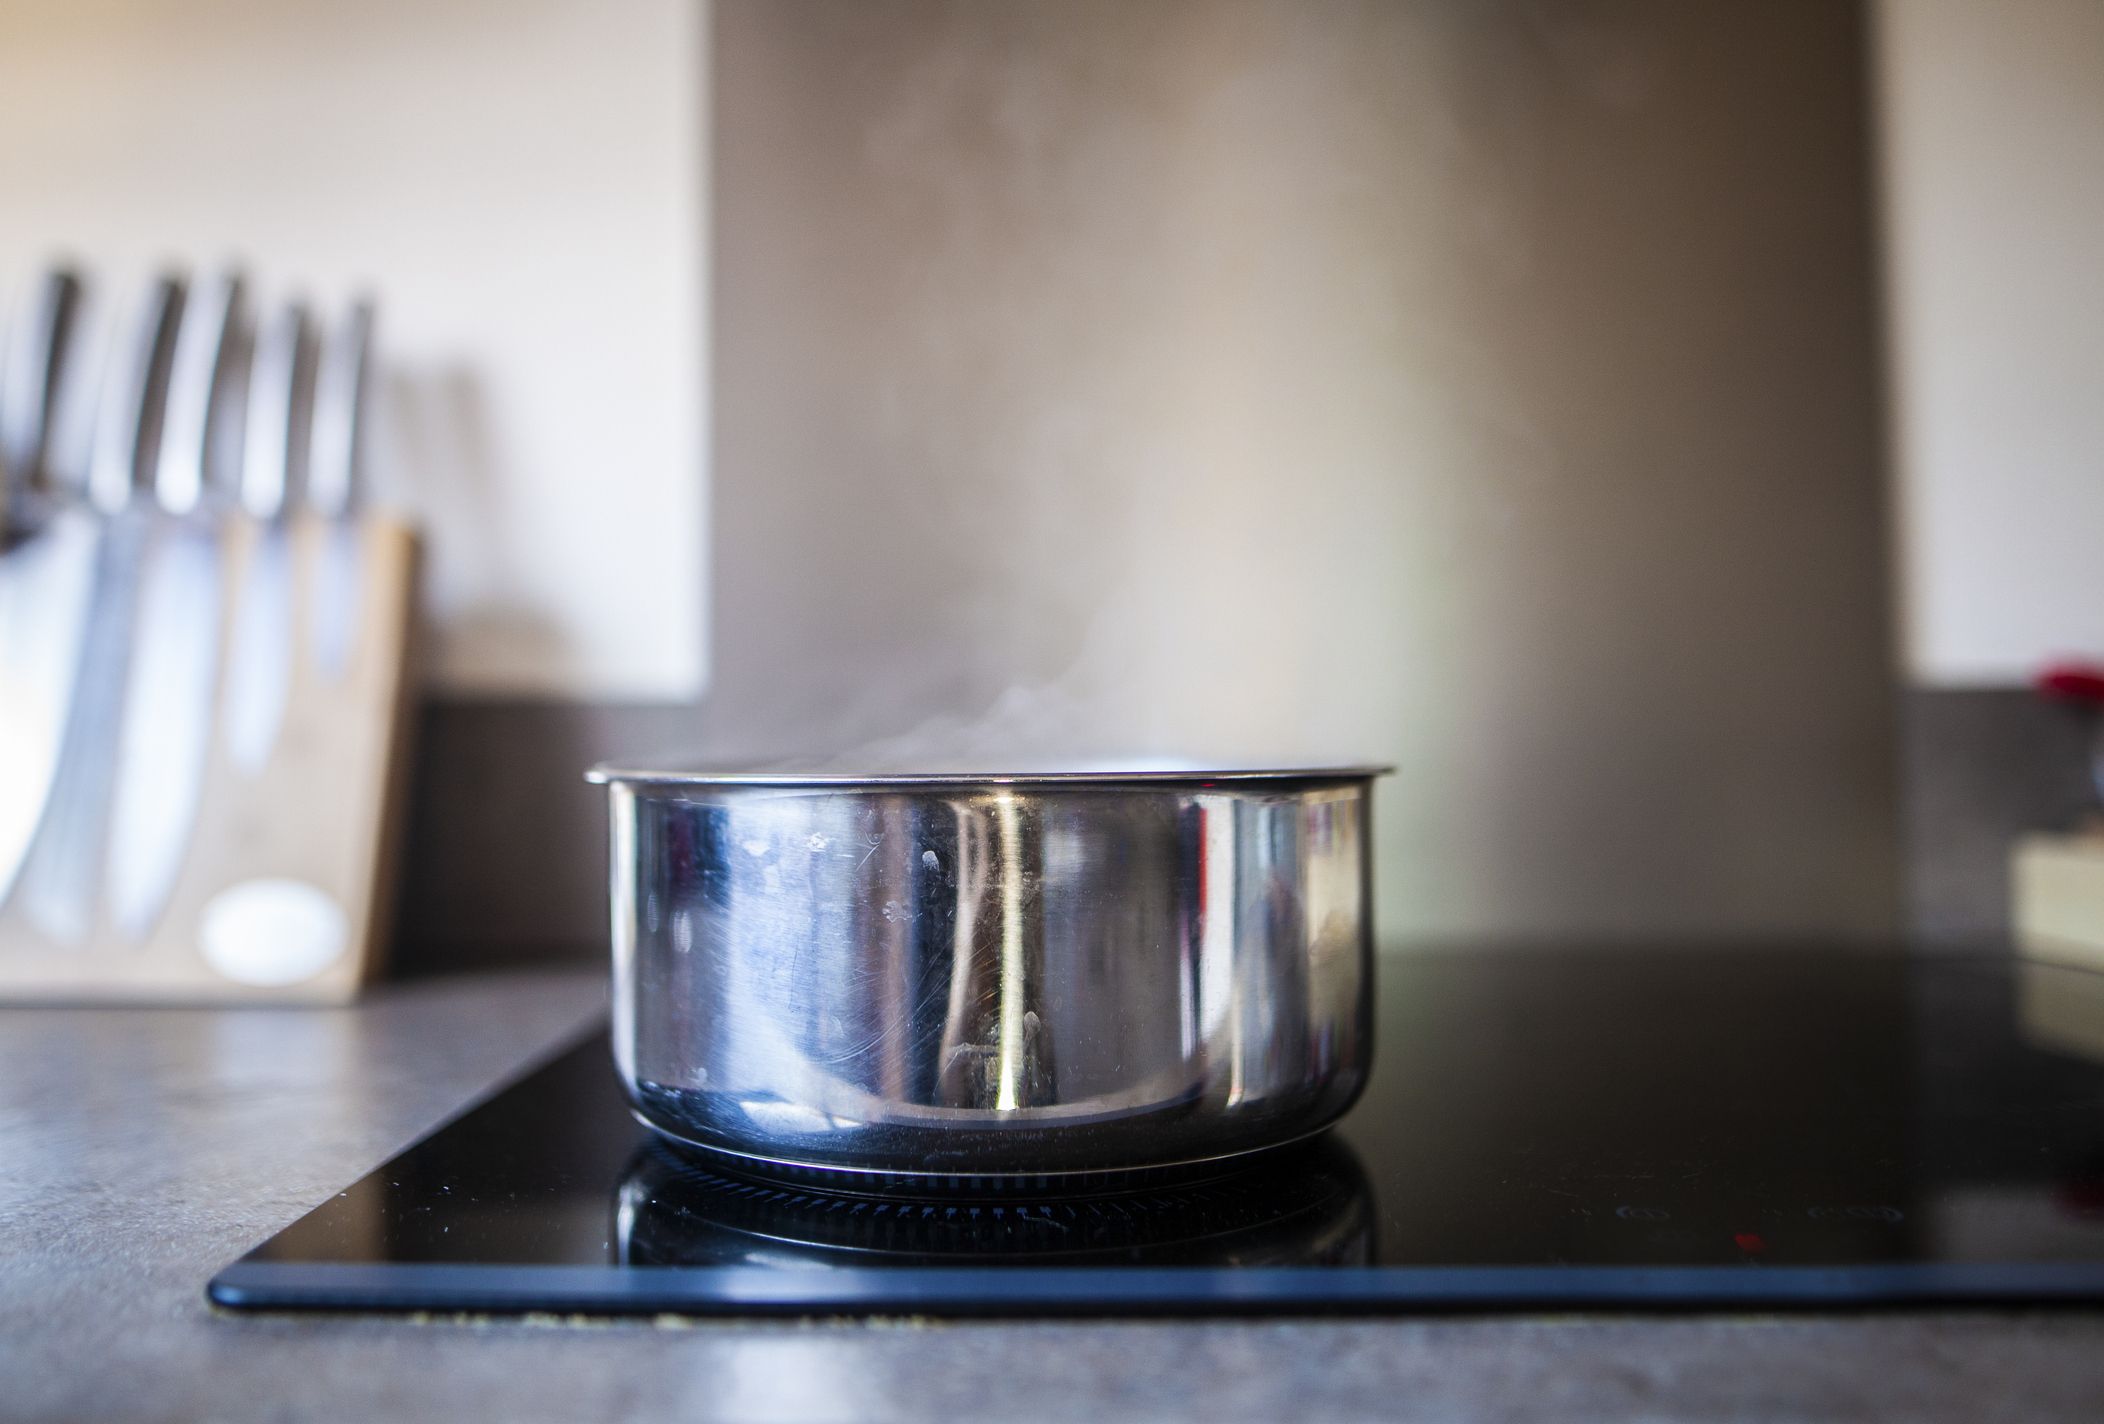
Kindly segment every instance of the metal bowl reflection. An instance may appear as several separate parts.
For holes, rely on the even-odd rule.
[[[1329,1135],[1261,1156],[1232,1172],[1148,1188],[1056,1195],[997,1186],[980,1192],[893,1194],[829,1191],[815,1184],[725,1173],[717,1160],[656,1141],[639,1150],[617,1190],[616,1243],[621,1264],[638,1266],[1093,1265],[1217,1266],[1366,1264],[1374,1257],[1374,1218],[1364,1170],[1346,1145]]]

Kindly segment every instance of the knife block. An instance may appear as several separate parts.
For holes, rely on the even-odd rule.
[[[15,905],[0,911],[0,1001],[265,1002],[341,1003],[353,997],[376,969],[386,940],[404,793],[418,550],[412,530],[389,518],[368,516],[347,527],[304,516],[287,527],[292,596],[289,673],[281,722],[269,757],[254,771],[235,765],[225,737],[228,667],[250,569],[264,538],[264,527],[242,517],[223,524],[213,726],[194,823],[172,891],[152,930],[142,940],[123,936],[100,904],[91,933],[79,942],[57,943],[42,935]],[[330,542],[346,535],[356,569],[354,630],[340,669],[327,675],[316,658],[314,607]],[[250,912],[237,917],[249,960],[206,951],[227,941],[232,905]],[[313,917],[285,911],[324,906],[327,954],[318,953]],[[309,946],[291,957],[272,958],[273,937]]]

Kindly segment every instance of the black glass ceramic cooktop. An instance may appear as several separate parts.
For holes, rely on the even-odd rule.
[[[1616,1305],[1815,1306],[1985,1300],[2104,1301],[2104,974],[2015,963],[1829,953],[1487,953],[1398,956],[1382,961],[1375,1081],[1337,1131],[1215,1177],[1070,1198],[1021,1191],[898,1198],[837,1192],[827,1180],[757,1180],[660,1144],[626,1114],[600,1034],[577,1044],[390,1161],[222,1272],[210,1292],[223,1306],[558,1311],[1033,1313]]]

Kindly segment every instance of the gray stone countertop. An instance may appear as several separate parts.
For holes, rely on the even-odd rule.
[[[210,1274],[586,1023],[603,1001],[594,975],[495,974],[388,987],[352,1010],[0,1009],[0,1419],[753,1419],[814,1420],[1243,1419],[2092,1419],[2104,1417],[2104,1313],[1997,1312],[1678,1317],[1636,1315],[1158,1322],[555,1322],[218,1313],[202,1295]]]

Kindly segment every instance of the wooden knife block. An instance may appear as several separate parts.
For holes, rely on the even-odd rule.
[[[155,927],[143,941],[123,937],[99,905],[95,927],[85,942],[60,944],[43,937],[16,906],[0,912],[0,1000],[169,1002],[242,1001],[340,1003],[353,997],[376,969],[386,940],[405,779],[417,547],[411,530],[390,518],[366,517],[355,526],[358,610],[347,660],[334,678],[321,673],[311,642],[314,589],[331,528],[317,519],[296,520],[289,530],[293,591],[290,674],[282,720],[270,759],[252,774],[232,764],[224,736],[225,698],[240,597],[264,529],[248,519],[230,519],[223,529],[219,634],[213,731],[191,838],[173,890]],[[214,968],[199,946],[207,909],[224,890],[260,879],[294,880],[325,894],[343,911],[343,948],[331,963],[297,982],[261,987],[229,978]]]

